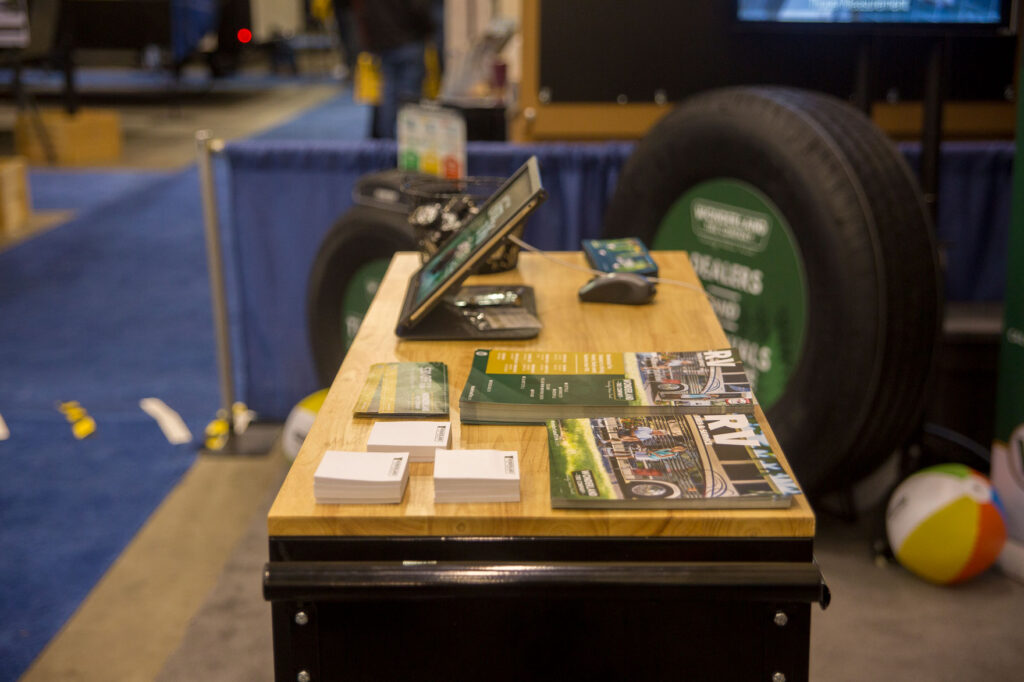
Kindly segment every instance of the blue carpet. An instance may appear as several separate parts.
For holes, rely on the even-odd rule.
[[[65,224],[0,253],[0,412],[12,432],[0,449],[0,681],[17,679],[55,634],[194,461],[195,445],[169,445],[156,424],[137,407],[141,397],[158,397],[179,412],[197,438],[220,405],[202,215],[197,170],[155,172],[33,169],[29,179],[34,210],[73,209],[77,216]],[[369,128],[369,111],[343,94],[260,136],[265,139],[363,139]],[[79,401],[97,422],[97,433],[77,442],[56,404],[71,400]],[[221,222],[230,222],[226,164],[219,161],[216,168]],[[226,274],[229,299],[234,286],[230,269]]]
[[[353,101],[351,93],[347,91],[285,123],[251,138],[263,140],[319,141],[328,140],[362,140],[367,138],[370,132],[372,110],[370,106],[357,104]]]
[[[83,211],[117,199],[122,196],[140,190],[158,180],[168,177],[170,173],[162,171],[104,171],[32,168],[29,172],[29,186],[32,206],[35,211],[66,210]]]
[[[0,445],[0,680],[16,679],[63,623],[196,458],[193,445],[170,445],[154,422],[138,408],[138,400],[152,395],[178,411],[197,436],[220,405],[197,173],[192,170],[132,181],[116,173],[105,195],[117,202],[89,206],[76,219],[0,254],[0,411],[10,428],[10,438]],[[95,176],[51,173],[37,177],[36,190],[58,205],[83,205],[89,192],[68,185],[97,183]],[[77,399],[97,422],[96,435],[76,442],[56,403]]]

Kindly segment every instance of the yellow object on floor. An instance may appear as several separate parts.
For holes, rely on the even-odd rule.
[[[223,410],[220,410],[217,418],[213,420],[206,426],[205,433],[204,448],[209,451],[220,451],[226,446],[230,433],[229,423],[227,419],[223,414]]]
[[[95,421],[77,401],[60,402],[58,408],[64,415],[66,419],[71,425],[72,433],[76,439],[81,440],[94,434],[96,430],[96,425]]]
[[[374,55],[362,51],[357,57],[356,72],[354,78],[354,101],[364,104],[377,105],[380,100],[382,84],[382,78],[379,61]],[[424,53],[425,75],[422,86],[422,96],[426,99],[436,99],[440,92],[441,77],[439,57],[437,49],[432,43],[427,43]]]
[[[221,451],[226,446],[232,431],[232,425],[236,434],[244,433],[256,416],[243,402],[234,402],[232,406],[231,423],[225,409],[218,409],[216,418],[207,425],[204,434],[204,448],[209,451]]]
[[[323,389],[304,398],[292,409],[285,422],[282,434],[282,449],[285,455],[289,460],[294,461],[321,407],[329,389]]]

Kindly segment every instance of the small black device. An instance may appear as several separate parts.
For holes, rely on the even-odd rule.
[[[578,296],[581,301],[588,302],[600,302],[637,305],[647,303],[652,299],[656,292],[654,284],[644,276],[633,273],[610,273],[593,278],[579,289]]]
[[[506,238],[547,196],[541,184],[537,157],[531,158],[491,195],[476,214],[438,249],[410,278],[395,334],[404,338],[421,339],[530,338],[539,332],[540,326],[534,315],[532,290],[528,287],[517,287],[517,295],[522,304],[502,313],[499,306],[480,306],[475,314],[470,314],[470,307],[455,305],[461,283],[481,266],[487,258]],[[524,317],[524,313],[532,317],[532,321]]]

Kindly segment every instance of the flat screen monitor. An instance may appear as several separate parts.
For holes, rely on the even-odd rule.
[[[521,167],[490,196],[480,210],[411,276],[404,301],[396,332],[400,336],[417,325],[448,293],[455,293],[466,277],[474,272],[490,254],[546,197],[541,181],[536,156],[531,158]]]
[[[847,27],[854,30],[869,30],[904,29],[922,31],[980,31],[1012,28],[1013,0],[735,0],[735,18],[740,24],[782,27]]]

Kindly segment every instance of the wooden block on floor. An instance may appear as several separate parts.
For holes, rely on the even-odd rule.
[[[37,112],[21,111],[17,114],[15,125],[15,147],[16,153],[27,158],[30,163],[76,166],[99,165],[114,163],[120,159],[122,151],[122,137],[120,115],[115,110],[97,109],[81,109],[74,114],[69,114],[62,109],[44,109]]]
[[[51,210],[31,213],[24,227],[19,231],[8,233],[0,232],[0,252],[65,223],[74,218],[74,212],[69,210]]]
[[[27,173],[27,165],[24,157],[0,157],[0,235],[14,235],[22,231],[26,227],[31,215],[31,204],[29,196]]]

